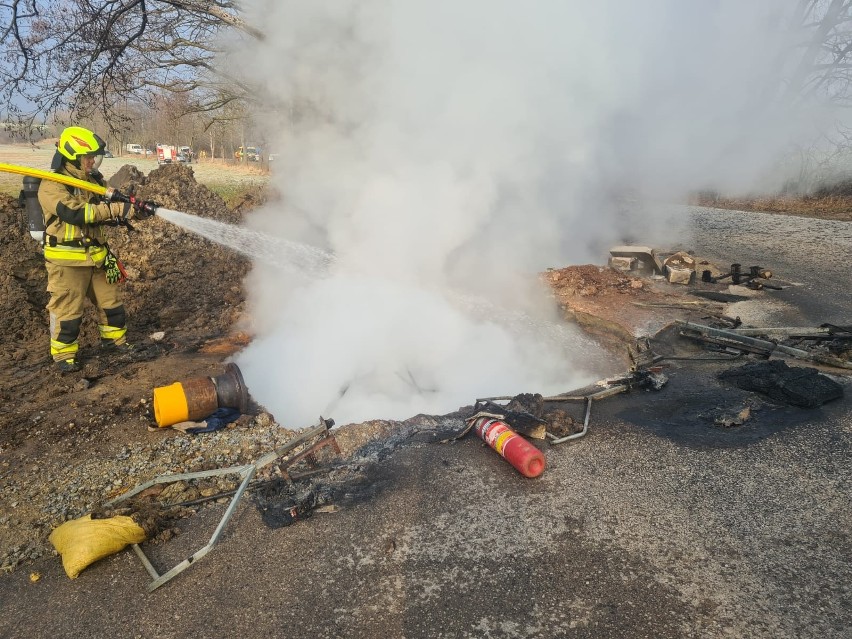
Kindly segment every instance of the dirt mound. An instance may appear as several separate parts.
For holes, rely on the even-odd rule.
[[[613,340],[612,346],[617,349],[619,342],[628,343],[637,337],[654,334],[675,318],[687,319],[692,312],[711,313],[722,305],[710,300],[696,301],[687,299],[687,295],[703,284],[695,283],[689,287],[670,284],[661,278],[635,277],[607,267],[592,265],[580,265],[550,270],[542,275],[545,282],[552,288],[554,296],[567,317],[579,323],[589,332],[607,341]]]
[[[43,258],[37,250],[37,244],[29,235],[23,210],[13,198],[0,194],[0,224],[6,230],[0,237],[0,325],[3,329],[0,333],[0,365],[7,371],[29,358],[35,341],[41,346],[40,357],[44,358],[47,348],[47,324],[45,307],[48,297],[46,290],[46,275]],[[5,385],[0,383],[0,402],[9,399],[4,393]]]
[[[129,277],[126,287],[125,301],[130,319],[130,332],[143,331],[145,335],[162,329],[185,344],[197,344],[225,333],[242,311],[244,298],[241,281],[249,269],[249,261],[230,250],[198,237],[159,218],[154,218],[134,223],[135,231],[114,233],[110,245],[125,264]],[[117,183],[123,169],[109,182],[121,190],[129,190],[133,185],[137,198],[155,201],[163,206],[234,224],[240,223],[241,215],[230,211],[219,196],[195,181],[191,168],[183,165],[167,165],[152,171],[143,181],[130,171],[124,174],[126,182]]]
[[[619,293],[636,294],[645,288],[643,282],[639,279],[622,274],[610,268],[593,265],[581,265],[548,271],[546,278],[550,281],[551,285],[563,295],[586,297],[615,292]]]
[[[111,177],[108,184],[124,192],[133,191],[138,198],[149,200],[154,200],[164,207],[187,212],[229,223],[239,223],[241,217],[240,213],[232,212],[221,198],[205,186],[196,182],[192,167],[182,164],[168,164],[155,169],[146,177],[133,166],[125,165]]]
[[[144,183],[146,179],[145,174],[141,172],[138,168],[133,165],[124,165],[108,180],[109,185],[129,193],[128,187],[132,184],[139,184]]]

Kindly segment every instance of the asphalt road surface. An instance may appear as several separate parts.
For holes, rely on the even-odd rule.
[[[160,589],[146,593],[149,577],[133,553],[125,551],[91,566],[74,582],[65,577],[58,559],[48,559],[0,578],[0,637],[410,637],[544,638],[549,637],[848,637],[852,623],[852,558],[850,502],[850,380],[839,376],[846,397],[812,410],[776,404],[717,381],[716,374],[730,363],[671,361],[668,385],[658,392],[632,392],[595,403],[588,436],[573,443],[543,447],[548,467],[538,479],[525,479],[475,437],[450,444],[436,443],[443,434],[410,427],[393,450],[366,450],[361,458],[364,481],[341,500],[341,508],[276,530],[267,526],[251,500],[245,500],[214,551]],[[698,233],[683,240],[705,256],[771,268],[781,277],[802,285],[772,293],[771,304],[744,303],[743,312],[772,321],[851,323],[848,288],[852,224],[690,209],[688,226]],[[183,522],[184,535],[149,552],[163,570],[205,544],[223,511],[215,507]],[[752,417],[740,427],[723,428],[714,420],[748,407]],[[459,427],[457,419],[437,420],[437,431]],[[580,419],[581,405],[565,406]],[[42,578],[31,583],[30,572],[38,570]]]

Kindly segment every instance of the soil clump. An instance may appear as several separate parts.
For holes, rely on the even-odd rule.
[[[607,267],[589,264],[549,270],[541,276],[552,290],[555,298],[567,319],[575,321],[591,334],[595,335],[617,351],[641,336],[654,334],[676,318],[684,319],[697,314],[720,313],[724,305],[714,301],[689,299],[688,293],[701,288],[703,283],[694,281],[689,286],[671,285],[660,276],[652,277],[639,277]],[[704,269],[709,264],[703,260],[698,260]]]

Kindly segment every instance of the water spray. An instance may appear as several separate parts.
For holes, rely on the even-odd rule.
[[[158,217],[209,240],[246,256],[253,260],[272,265],[292,274],[317,279],[326,277],[335,260],[335,255],[316,247],[271,236],[251,229],[208,218],[202,218],[192,214],[160,207],[157,212]]]

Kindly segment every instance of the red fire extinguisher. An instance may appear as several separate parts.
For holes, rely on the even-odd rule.
[[[534,478],[540,475],[545,467],[545,459],[543,453],[536,448],[513,430],[504,422],[498,419],[483,416],[476,418],[472,426],[479,437],[504,458],[517,470],[523,475],[530,478]]]

